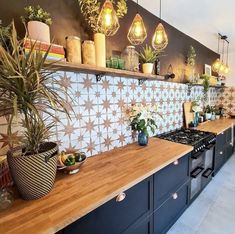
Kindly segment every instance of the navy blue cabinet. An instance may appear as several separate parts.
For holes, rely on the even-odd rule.
[[[70,225],[60,232],[64,234],[158,234],[162,233],[168,229],[176,220],[180,216],[187,206],[188,202],[189,160],[190,154],[187,154],[148,178],[128,190],[124,192],[123,196],[115,198],[106,203]]]
[[[191,154],[188,154],[183,157],[177,160],[171,164],[161,170],[154,175],[154,210],[158,208],[166,199],[182,185],[187,181],[189,180],[189,155]]]
[[[154,212],[154,234],[161,234],[166,233],[188,206],[188,200],[189,198],[188,193],[189,189],[188,187],[188,183],[187,183],[181,187],[174,193]]]
[[[153,184],[152,181],[152,176],[143,181],[123,193],[125,197],[123,200],[119,201],[115,198],[93,211],[69,226],[64,229],[64,234],[118,234],[122,233],[128,229],[132,225],[136,223],[140,223],[140,227],[147,230],[149,223],[145,223],[141,225],[141,220],[145,220],[152,212],[152,189]]]

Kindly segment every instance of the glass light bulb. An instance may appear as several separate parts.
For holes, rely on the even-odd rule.
[[[114,10],[112,2],[110,0],[106,0],[103,5],[99,15],[97,25],[99,28],[100,32],[105,34],[107,36],[111,36],[115,35],[119,28],[120,27],[117,15],[115,10]]]
[[[127,37],[131,44],[134,45],[139,45],[143,43],[147,36],[146,28],[145,27],[142,17],[138,14],[136,14],[136,16],[134,18],[128,33]]]
[[[223,62],[222,62],[220,66],[219,71],[221,73],[223,73],[225,69],[225,66]]]
[[[159,23],[155,30],[152,40],[152,47],[156,50],[160,51],[166,48],[168,44],[168,38],[163,25],[160,23]]]
[[[221,62],[219,58],[218,59],[217,58],[215,62],[214,62],[212,66],[212,70],[215,72],[218,72],[220,70]]]
[[[226,64],[224,71],[225,74],[228,74],[229,72],[229,66]]]

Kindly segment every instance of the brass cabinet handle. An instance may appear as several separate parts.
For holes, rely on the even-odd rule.
[[[223,135],[225,133],[223,132],[220,134]]]
[[[172,197],[175,201],[178,197],[178,194],[177,193],[174,193],[173,192]]]
[[[230,145],[233,146],[233,142],[230,142]]]
[[[223,151],[222,152],[221,150],[220,155],[223,155]]]
[[[123,192],[119,194],[116,198],[116,202],[121,202],[126,198],[126,194]]]
[[[179,160],[175,160],[173,163],[174,165],[178,165],[179,164]]]

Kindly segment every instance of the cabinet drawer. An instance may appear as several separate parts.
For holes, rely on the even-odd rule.
[[[64,230],[65,234],[110,234],[119,234],[126,230],[129,226],[143,217],[151,213],[152,202],[151,199],[153,191],[152,190],[152,177],[149,178],[141,182],[135,186],[124,192],[126,197],[121,201],[117,201],[117,197],[108,202],[72,224]]]
[[[149,216],[145,218],[133,225],[129,228],[127,229],[129,230],[124,231],[123,234],[153,234],[153,216],[151,216],[153,215]]]
[[[184,184],[189,178],[188,168],[189,160],[189,156],[192,154],[188,154],[183,157],[178,160],[178,161],[171,164],[161,170],[154,175],[154,209],[157,209],[171,194],[173,192],[177,190],[177,188]]]
[[[175,193],[173,198],[173,194],[159,209],[155,211],[154,216],[154,234],[157,234],[166,233],[169,229],[175,222],[184,211],[187,207],[188,201],[188,184],[185,184]]]

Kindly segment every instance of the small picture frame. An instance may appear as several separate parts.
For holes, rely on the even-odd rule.
[[[205,63],[204,70],[204,74],[208,75],[209,76],[213,75],[212,74],[212,70],[210,65],[206,64]]]

